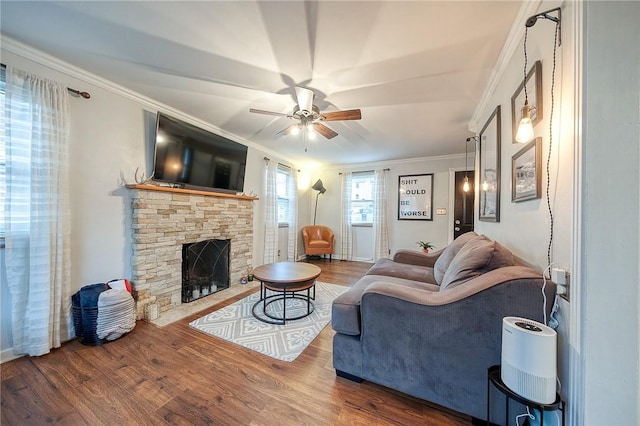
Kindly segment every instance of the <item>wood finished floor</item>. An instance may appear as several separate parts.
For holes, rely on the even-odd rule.
[[[74,340],[44,356],[35,358],[24,357],[1,365],[1,407],[0,424],[5,425],[37,425],[53,423],[68,425],[279,425],[432,425],[436,426],[469,425],[470,420],[431,405],[425,402],[368,382],[358,384],[336,377],[332,365],[332,330],[329,325],[293,363],[282,362],[217,338],[211,337],[188,327],[190,321],[248,295],[251,291],[160,329],[141,320],[132,332],[118,340],[98,347],[85,346]],[[313,262],[322,268],[321,281],[349,286],[356,282],[371,265],[367,263],[317,260]]]

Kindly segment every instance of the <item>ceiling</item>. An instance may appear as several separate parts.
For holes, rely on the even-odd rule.
[[[312,2],[290,1],[133,2],[93,1],[67,2],[1,1],[1,33],[12,38],[171,107],[299,163],[312,162],[335,164],[372,162],[463,153],[471,120],[522,3],[518,1],[328,1]],[[293,122],[288,118],[249,113],[250,107],[289,114],[296,104],[295,85],[313,89],[320,112],[361,108],[363,118],[358,121],[332,121],[325,124],[340,135],[329,140],[320,136],[312,142],[299,135],[275,135]]]

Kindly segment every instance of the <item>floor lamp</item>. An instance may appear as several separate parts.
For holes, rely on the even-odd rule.
[[[314,214],[314,220],[313,224],[315,225],[316,223],[317,209],[318,199],[319,195],[324,193],[326,192],[326,188],[324,187],[322,182],[319,178],[316,183],[312,186],[312,189],[318,191],[316,198]]]

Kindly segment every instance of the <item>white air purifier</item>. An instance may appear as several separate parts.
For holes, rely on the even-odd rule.
[[[556,397],[556,384],[557,368],[556,364],[557,334],[554,330],[543,324],[529,319],[517,317],[503,317],[501,369],[501,379],[508,388],[522,397],[534,402],[542,404],[550,404],[554,402]]]

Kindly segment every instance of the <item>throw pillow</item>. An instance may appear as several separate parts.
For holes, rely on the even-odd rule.
[[[462,247],[451,262],[445,274],[440,287],[441,291],[448,288],[452,288],[488,271],[501,267],[513,265],[513,256],[510,251],[499,244],[483,235],[480,235],[473,238]]]
[[[446,272],[448,269],[451,262],[463,246],[469,241],[478,236],[479,235],[472,231],[461,235],[445,248],[434,264],[434,277],[437,283],[441,285]]]

